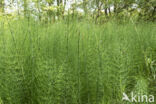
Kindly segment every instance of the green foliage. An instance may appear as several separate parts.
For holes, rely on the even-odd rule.
[[[50,6],[51,5],[54,3],[54,0],[46,0]]]
[[[84,20],[81,22],[74,21],[66,23],[66,21],[62,21],[51,24],[47,24],[34,20],[30,18],[28,21],[19,19],[13,21],[9,20],[6,26],[1,20],[0,25],[1,30],[0,34],[0,104],[11,104],[116,104],[122,104],[122,93],[125,92],[129,93],[133,91],[156,95],[155,83],[156,79],[155,77],[156,61],[156,47],[155,24],[151,23],[140,23],[136,24],[129,22],[125,22],[128,24],[119,24],[118,22],[112,21],[108,22],[103,25],[96,25],[92,23],[88,23]]]

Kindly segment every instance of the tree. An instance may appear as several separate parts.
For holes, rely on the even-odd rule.
[[[83,8],[86,16],[87,12],[87,8],[88,0],[83,0]]]
[[[24,0],[23,6],[24,8],[24,15],[26,18],[27,15],[27,13],[28,9],[27,11],[28,7],[28,3],[27,5],[28,1],[29,0]]]
[[[145,20],[151,20],[155,21],[156,19],[156,1],[154,0],[143,0],[141,1],[140,1],[137,3],[140,9],[141,10],[139,14],[141,19],[142,18]]]
[[[62,0],[57,0],[57,6],[61,6],[59,5],[62,4]]]
[[[46,1],[50,7],[51,5],[52,7],[52,5],[54,2],[54,0],[46,0]]]
[[[0,0],[0,12],[4,12],[4,4],[5,6],[4,0]]]
[[[115,15],[118,10],[118,8],[120,1],[121,0],[113,0],[114,11]]]

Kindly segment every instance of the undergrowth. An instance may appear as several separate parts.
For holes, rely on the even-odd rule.
[[[156,43],[156,25],[151,23],[137,24],[130,22],[126,24],[119,24],[115,22],[109,22],[102,25],[97,25],[92,23],[78,22],[67,23],[63,21],[51,24],[45,24],[40,22],[36,22],[32,20],[14,20],[16,21],[0,22],[0,104],[122,104],[122,93],[125,92],[129,94],[133,91],[138,93],[151,94],[156,95]]]

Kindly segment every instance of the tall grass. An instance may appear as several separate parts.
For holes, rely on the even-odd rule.
[[[122,98],[122,93],[125,92],[128,94],[133,91],[139,93],[143,93],[156,95],[156,91],[155,87],[156,83],[155,75],[156,67],[156,25],[152,23],[144,23],[134,24],[130,22],[126,24],[119,24],[113,21],[100,25],[96,25],[92,23],[82,22],[74,22],[67,24],[63,21],[52,24],[46,24],[30,20],[29,23],[25,20],[19,20],[17,21],[9,21],[6,23],[0,22],[0,103],[5,104],[119,104],[123,103]]]

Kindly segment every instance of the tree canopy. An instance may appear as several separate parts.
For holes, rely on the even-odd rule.
[[[102,21],[113,17],[121,19],[121,18],[125,19],[130,18],[135,18],[136,20],[155,21],[156,19],[156,1],[154,0],[72,0],[74,1],[66,0],[19,0],[9,0],[11,1],[6,0],[1,0],[0,3],[0,12],[5,14],[6,13],[8,12],[8,7],[11,6],[15,8],[16,8],[16,15],[18,10],[18,15],[22,15],[26,17],[27,15],[30,16],[37,16],[39,20],[46,18],[49,20],[58,20],[63,19],[67,16],[72,15],[73,18],[75,16],[83,18],[82,17],[90,19],[97,21]],[[5,5],[6,1],[8,2],[7,5],[6,3]]]

